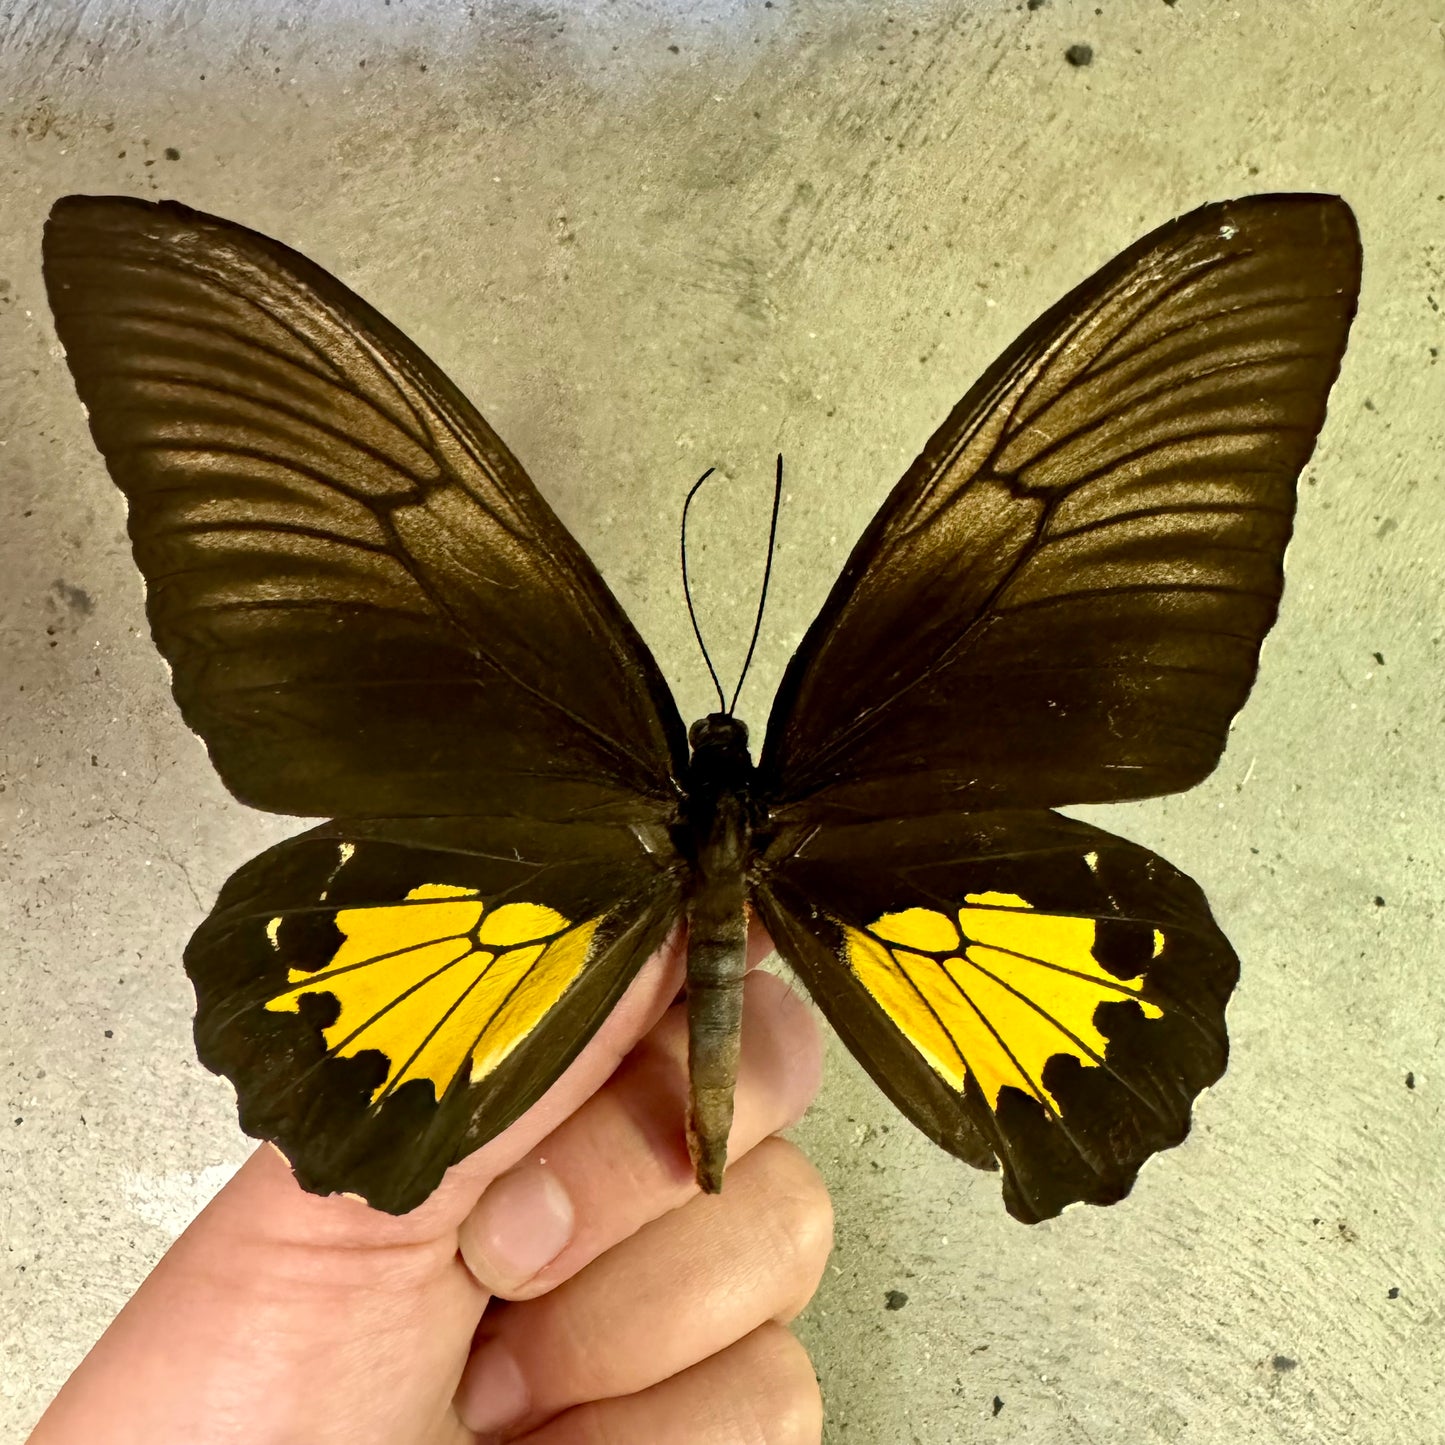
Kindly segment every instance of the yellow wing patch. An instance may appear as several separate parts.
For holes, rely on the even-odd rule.
[[[321,970],[288,969],[290,988],[266,1001],[267,1010],[297,1012],[302,994],[331,994],[340,1006],[336,1019],[323,1033],[329,1052],[342,1057],[377,1049],[387,1058],[387,1075],[373,1090],[372,1102],[409,1079],[427,1078],[438,1098],[469,1060],[472,1083],[488,1075],[526,1038],[573,983],[585,963],[599,918],[575,924],[553,909],[532,903],[506,903],[491,909],[475,890],[425,883],[411,890],[401,903],[338,910],[334,920],[344,940]],[[267,927],[273,946],[278,946],[278,918]]]
[[[1049,1058],[1067,1053],[1088,1067],[1101,1064],[1108,1044],[1092,1020],[1100,1003],[1133,997],[1149,1018],[1162,1018],[1163,1010],[1142,998],[1143,975],[1120,980],[1095,958],[1096,920],[1038,912],[1019,895],[997,892],[969,894],[954,917],[925,907],[884,914],[867,931],[844,926],[847,964],[893,1023],[951,1088],[961,1091],[970,1071],[994,1108],[1004,1084],[1019,1087],[1057,1113],[1058,1102],[1042,1083],[1042,1071]],[[1154,930],[1153,957],[1164,948],[1164,935]]]

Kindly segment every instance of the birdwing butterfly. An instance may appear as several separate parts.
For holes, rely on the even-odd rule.
[[[1225,1010],[1239,967],[1198,886],[1150,851],[1051,810],[1186,790],[1214,769],[1278,608],[1297,479],[1315,444],[1356,304],[1361,253],[1350,208],[1331,195],[1266,195],[1205,206],[1143,237],[1038,318],[965,395],[882,505],[785,672],[756,767],[730,708],[685,728],[655,661],[588,558],[481,415],[400,331],[315,263],[253,230],[170,203],[75,195],[56,202],[44,238],[44,271],[58,333],[98,446],[124,495],[154,639],[172,669],[175,697],[230,792],[252,807],[331,820],[267,851],[234,873],[187,948],[201,1062],[234,1082],[244,1130],[281,1147],[307,1190],[351,1192],[392,1213],[420,1204],[450,1166],[519,1117],[572,1060],[681,913],[688,917],[692,1093],[688,1138],[703,1187],[720,1187],[736,1057],[745,911],[750,905],[842,1039],[904,1115],[955,1156],[1003,1172],[1006,1207],[1027,1222],[1125,1195],[1145,1158],[1185,1137],[1192,1101],[1226,1066]]]

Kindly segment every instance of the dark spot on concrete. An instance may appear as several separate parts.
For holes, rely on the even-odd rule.
[[[1385,899],[1381,895],[1376,895],[1373,901],[1375,906],[1382,908],[1386,906]]]
[[[1042,8],[1047,2],[1047,0],[1027,0],[1027,9],[1031,12]]]
[[[114,1037],[113,1030],[107,1028],[104,1032],[104,1037],[109,1039]]]
[[[1381,652],[1377,651],[1372,654],[1377,664],[1381,666],[1385,666],[1385,660]]]
[[[90,756],[90,764],[93,768],[98,766],[98,758],[96,754],[92,753]]]
[[[1415,1076],[1412,1070],[1405,1074],[1405,1087],[1409,1090],[1414,1090],[1416,1086]]]
[[[680,54],[680,48],[677,44],[672,44],[667,47],[670,53],[676,54]]]
[[[1340,1237],[1343,1242],[1351,1244],[1357,1242],[1358,1238],[1357,1234],[1346,1221],[1341,1220],[1337,1222],[1337,1230]]]
[[[165,158],[170,161],[178,161],[181,154],[177,147],[169,146],[165,148],[163,153]]]
[[[21,1125],[23,1122],[23,1117],[17,1116],[14,1120],[14,1125]]]
[[[996,1418],[1004,1407],[1004,1403],[1000,1397],[995,1395],[992,1402],[992,1415]],[[1034,8],[1033,4],[1031,0],[1031,8]]]
[[[1291,1371],[1297,1368],[1298,1360],[1282,1354],[1275,1354],[1272,1359],[1271,1364],[1276,1371],[1281,1373]]]
[[[85,589],[68,583],[62,579],[54,582],[52,590],[56,597],[66,605],[72,613],[79,617],[89,617],[94,613],[95,607],[94,599]]]
[[[908,1296],[905,1292],[898,1290],[889,1290],[885,1297],[885,1310],[894,1311],[901,1310],[908,1302]]]
[[[1067,63],[1076,68],[1088,67],[1092,62],[1094,55],[1092,47],[1086,44],[1075,44],[1067,48],[1064,53]]]
[[[1387,1298],[1393,1300],[1398,1298],[1400,1294],[1400,1289],[1396,1286],[1392,1286],[1387,1291]]]
[[[1366,398],[1363,403],[1365,409],[1372,412],[1376,410],[1375,404],[1373,402],[1370,398]]]

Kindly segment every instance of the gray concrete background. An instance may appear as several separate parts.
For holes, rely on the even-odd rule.
[[[824,1096],[799,1133],[837,1193],[839,1246],[803,1331],[826,1389],[833,1442],[1412,1443],[1445,1441],[1442,1105],[1442,725],[1445,721],[1445,317],[1445,44],[1440,0],[963,5],[626,0],[526,5],[387,0],[10,0],[0,10],[0,913],[1,1435],[15,1441],[150,1265],[245,1153],[228,1088],[194,1061],[180,948],[228,872],[294,827],[232,803],[178,717],[147,634],[120,501],[91,446],[49,323],[37,262],[41,222],[54,197],[72,191],[172,195],[270,232],[313,255],[395,318],[479,402],[600,565],[673,679],[685,717],[707,709],[706,677],[687,633],[674,547],[684,488],[712,462],[732,478],[698,513],[701,609],[727,667],[745,645],[774,449],[790,464],[773,603],[743,709],[759,731],[775,681],[858,531],[940,418],[983,366],[1046,304],[1146,229],[1205,200],[1272,188],[1341,191],[1360,215],[1367,260],[1361,312],[1322,442],[1306,478],[1283,615],[1219,772],[1188,796],[1089,813],[1197,876],[1244,959],[1228,1076],[1198,1104],[1193,1138],[1147,1166],[1131,1200],[1026,1230],[1002,1213],[997,1183],[932,1150],[835,1049]]]

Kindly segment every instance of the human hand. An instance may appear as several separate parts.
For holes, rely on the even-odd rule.
[[[774,977],[749,977],[730,1167],[722,1195],[699,1195],[685,1149],[686,1019],[675,998],[682,964],[676,940],[650,962],[580,1057],[527,1116],[453,1169],[427,1203],[403,1218],[375,1212],[353,1199],[305,1194],[276,1150],[261,1146],[168,1252],[63,1388],[32,1435],[30,1445],[240,1445],[412,1445],[472,1445],[501,1440],[669,1445],[801,1445],[821,1439],[821,1406],[810,1360],[784,1325],[813,1295],[831,1244],[831,1209],[820,1178],[794,1146],[771,1136],[800,1117],[818,1085],[821,1046],[808,1008]],[[761,958],[767,939],[755,932],[749,958]]]

